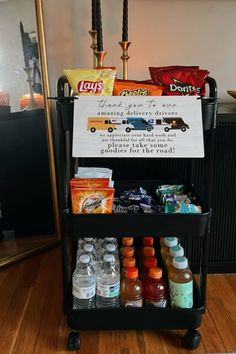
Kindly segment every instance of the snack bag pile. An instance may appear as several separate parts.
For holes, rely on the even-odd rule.
[[[71,179],[70,184],[71,193],[72,209],[72,214],[76,214],[101,213],[111,213],[113,204],[114,192],[113,184],[111,180],[111,170],[107,169],[97,168],[91,168],[79,168],[76,175],[77,177]]]
[[[201,206],[198,201],[196,197],[192,196],[191,193],[186,193],[186,189],[184,185],[162,185],[157,188],[156,193],[159,198],[160,203],[164,205],[164,213],[192,213],[194,214],[202,212]]]

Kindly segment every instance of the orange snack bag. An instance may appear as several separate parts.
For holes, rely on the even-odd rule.
[[[114,96],[162,96],[163,87],[153,83],[143,81],[127,80],[121,80],[117,79],[116,81],[115,79],[114,90]]]
[[[72,213],[77,214],[86,213],[84,214],[93,213],[112,213],[113,202],[114,194],[114,188],[77,188],[71,190],[72,206]]]
[[[109,187],[109,178],[72,178],[70,182],[71,189],[80,188],[94,187],[93,188]]]
[[[99,69],[80,68],[76,69],[64,69],[64,73],[75,95],[83,95],[108,96],[112,96],[113,92],[115,76],[116,74],[116,70],[108,68],[106,69]]]

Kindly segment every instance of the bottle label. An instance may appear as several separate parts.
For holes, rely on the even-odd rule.
[[[138,300],[128,301],[124,300],[123,303],[124,307],[141,307],[143,306],[143,302],[142,299],[140,299]]]
[[[170,295],[171,305],[172,307],[187,308],[192,308],[193,304],[193,281],[191,281],[187,283],[176,283],[170,280],[169,279]]]
[[[111,285],[107,285],[99,283],[97,283],[97,295],[104,297],[110,298],[114,297],[119,296],[120,284],[120,282],[116,282],[118,283]]]
[[[87,287],[73,287],[73,296],[74,296],[79,299],[89,299],[95,296],[95,284],[92,285]]]

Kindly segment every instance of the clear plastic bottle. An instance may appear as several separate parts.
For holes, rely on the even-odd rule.
[[[113,243],[116,247],[118,250],[118,243],[116,238],[114,237],[105,237],[102,243],[102,248],[105,249],[106,245],[107,244],[109,244]]]
[[[103,255],[103,261],[100,272],[99,272],[97,277],[96,296],[96,306],[99,308],[110,308],[119,307],[120,282],[120,273],[116,269],[115,264],[115,260],[114,256],[110,254]]]
[[[173,258],[180,256],[184,256],[184,250],[183,248],[180,244],[172,247],[171,247],[169,252],[169,256],[167,256],[166,261],[166,267],[168,271],[169,269],[169,268],[173,266]]]
[[[173,260],[173,266],[169,270],[168,277],[169,283],[170,301],[172,307],[185,308],[193,308],[193,275],[188,265],[188,261],[186,257],[182,256],[180,257],[175,257]]]
[[[161,255],[163,263],[163,265],[166,265],[166,260],[169,255],[170,249],[172,247],[177,245],[178,243],[178,239],[175,237],[165,237],[163,242],[163,246],[161,248]]]
[[[90,257],[87,255],[81,255],[79,258],[79,262],[73,274],[72,280],[73,284],[72,288],[73,300],[73,309],[87,309],[94,308],[95,306],[96,279],[95,274],[90,264]]]
[[[120,273],[121,279],[122,280],[123,280],[125,276],[125,272],[127,268],[134,267],[135,267],[136,263],[136,261],[134,257],[127,257],[123,259],[123,265],[121,269],[121,275]]]
[[[79,259],[79,258],[83,251],[85,243],[86,244],[92,244],[95,248],[95,245],[96,243],[94,238],[92,237],[86,237],[82,239],[79,239],[78,241],[77,258],[77,262]]]
[[[144,298],[144,302],[145,306],[152,307],[166,307],[167,305],[167,285],[163,278],[162,277],[162,269],[158,267],[153,267],[149,269],[148,277],[145,280],[143,286]]]
[[[130,267],[132,268],[127,268],[125,272],[125,278],[122,280],[121,285],[121,302],[122,306],[127,307],[142,307],[143,303],[143,287],[142,283],[138,277],[138,269],[135,267]]]
[[[115,245],[116,244],[109,243],[107,244],[106,244],[103,256],[106,254],[112,254],[114,256],[115,260],[115,264],[118,271],[120,271],[120,264],[118,251]]]
[[[90,259],[91,265],[96,273],[98,269],[98,261],[95,249],[93,245],[89,243],[84,245],[83,250],[81,254],[82,255],[89,255]]]

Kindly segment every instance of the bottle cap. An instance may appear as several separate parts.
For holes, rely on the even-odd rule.
[[[170,250],[170,254],[172,257],[183,256],[184,256],[184,250],[182,246],[178,245],[171,247]]]
[[[135,267],[136,262],[134,257],[127,257],[123,259],[123,266],[127,268],[130,267]]]
[[[83,248],[86,252],[92,252],[94,248],[92,244],[85,244]]]
[[[93,238],[91,237],[85,237],[83,240],[87,242],[92,242],[93,240]]]
[[[127,246],[132,246],[133,244],[133,237],[123,237],[122,240],[122,245]]]
[[[155,249],[151,246],[145,246],[143,249],[143,256],[146,257],[154,257],[155,253]]]
[[[114,237],[105,237],[105,240],[109,242],[110,242],[114,241]]]
[[[186,257],[184,256],[176,256],[178,257],[173,258],[173,266],[178,269],[186,269],[188,266],[188,261]]]
[[[157,265],[157,259],[154,257],[147,257],[146,259],[145,257],[144,264],[146,268],[156,267]]]
[[[84,264],[85,264],[89,263],[90,259],[89,255],[82,255],[79,257],[79,261]]]
[[[177,245],[178,243],[178,241],[176,237],[165,237],[164,240],[164,245],[168,247],[172,247]]]
[[[105,254],[103,257],[104,262],[110,263],[114,263],[115,261],[115,257],[111,254]]]
[[[133,257],[134,255],[134,249],[131,247],[125,246],[127,247],[122,248],[122,256],[125,257]]]
[[[153,246],[153,237],[149,236],[145,236],[147,237],[143,237],[142,242],[144,246]]]
[[[110,244],[110,243],[106,245],[106,251],[113,252],[116,250],[116,246],[114,244]]]
[[[162,277],[162,269],[158,267],[151,267],[149,270],[148,277],[155,279],[161,279]]]
[[[126,278],[133,279],[137,279],[138,277],[138,268],[134,267],[129,267],[131,268],[126,268],[125,273]]]

